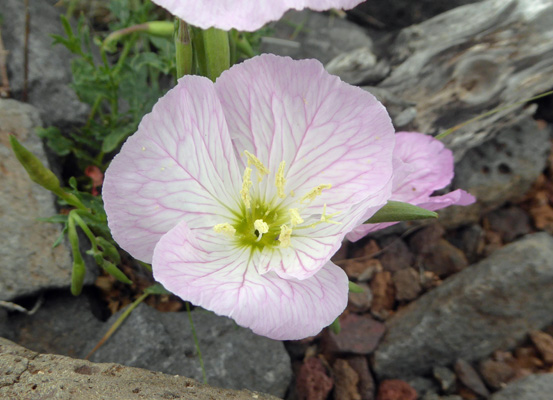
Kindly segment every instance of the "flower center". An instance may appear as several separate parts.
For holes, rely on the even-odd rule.
[[[326,203],[324,205],[320,219],[311,215],[302,217],[302,210],[325,190],[331,188],[331,184],[321,184],[308,191],[300,198],[296,200],[298,208],[288,208],[283,205],[285,199],[289,196],[294,197],[295,193],[291,191],[287,196],[286,192],[285,161],[281,162],[274,176],[274,184],[277,192],[271,199],[266,200],[260,196],[258,188],[265,176],[271,174],[268,168],[254,155],[244,150],[247,161],[247,166],[244,170],[240,195],[242,203],[240,209],[233,214],[237,217],[230,222],[225,222],[214,226],[215,232],[226,235],[239,246],[245,246],[261,250],[267,246],[285,248],[291,246],[291,240],[296,230],[315,226],[321,223],[339,223],[330,219],[339,213],[326,215]],[[256,169],[256,185],[252,180],[252,172]]]

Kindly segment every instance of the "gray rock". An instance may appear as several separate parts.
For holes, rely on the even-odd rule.
[[[60,45],[52,46],[51,34],[64,34],[59,16],[63,13],[62,9],[54,7],[51,1],[29,1],[30,17],[28,102],[40,110],[44,122],[48,125],[64,126],[85,121],[88,108],[85,104],[80,103],[76,95],[69,85],[72,79],[70,64],[71,55],[65,47]],[[22,95],[24,82],[23,62],[24,58],[25,15],[24,2],[20,0],[2,0],[2,10],[3,22],[1,26],[4,45],[9,54],[7,58],[7,67],[13,97],[20,99]]]
[[[257,390],[283,397],[291,381],[291,365],[289,357],[282,343],[258,336],[246,329],[236,326],[232,320],[218,316],[203,310],[196,310],[192,314],[194,324],[200,343],[200,348],[205,365],[208,384],[237,389],[247,388],[253,390]],[[94,362],[116,362],[129,366],[146,368],[170,374],[178,374],[201,380],[202,376],[198,355],[186,313],[161,313],[141,303],[131,314],[111,339],[90,358]],[[119,315],[115,315],[107,323],[108,327]]]
[[[105,333],[108,327],[92,314],[91,301],[85,292],[76,298],[67,292],[49,292],[44,297],[43,303],[35,314],[27,315],[20,313],[13,313],[5,322],[3,336],[33,351],[43,353],[58,354],[78,358],[84,358],[97,338]]]
[[[69,287],[72,264],[69,248],[63,244],[53,249],[52,245],[61,232],[60,225],[36,221],[37,217],[49,217],[56,214],[53,197],[49,192],[30,180],[26,172],[17,160],[10,147],[8,134],[12,133],[26,147],[48,166],[42,143],[33,131],[42,124],[38,112],[34,107],[12,100],[0,99],[0,163],[2,191],[0,193],[0,253],[0,300],[11,300],[19,296],[29,295],[41,290]],[[85,282],[90,284],[94,279],[94,275],[87,275]]]
[[[505,388],[493,394],[490,398],[490,400],[551,400],[553,389],[553,373],[545,373],[547,374],[531,375],[527,377],[510,384]]]
[[[422,377],[415,377],[415,378],[408,380],[407,383],[416,390],[420,398],[428,393],[432,394],[438,392],[439,388],[434,380],[428,378]]]
[[[442,366],[435,366],[433,369],[433,374],[435,379],[439,382],[442,392],[446,393],[450,393],[454,392],[457,388],[456,381],[456,376],[454,372],[450,369],[446,367]]]
[[[419,0],[415,1],[409,0],[393,0],[385,2],[367,1],[363,3],[348,13],[363,22],[371,24],[377,27],[390,28],[406,27],[413,24],[422,22],[429,18],[459,6],[480,1],[478,0],[450,0],[446,1],[426,0]]]
[[[376,56],[367,46],[348,52],[343,53],[332,59],[325,67],[328,72],[341,78],[344,82],[356,85],[363,84],[368,85],[377,83],[384,79],[390,71],[390,67],[385,60],[378,61]],[[406,125],[405,121],[410,119],[409,110],[398,117],[401,126]]]
[[[272,53],[284,56],[289,56],[295,59],[316,58],[324,64],[343,53],[363,48],[371,50],[373,45],[372,39],[368,35],[364,29],[348,20],[326,15],[308,10],[300,11],[290,11],[278,22],[273,25],[274,33],[269,37],[262,37],[261,52],[266,53]],[[298,27],[299,31],[295,32]]]
[[[452,188],[463,188],[476,196],[477,200],[475,204],[465,207],[450,207],[440,211],[440,223],[450,227],[469,222],[477,222],[481,214],[499,207],[508,201],[516,201],[522,198],[545,167],[550,146],[543,145],[548,142],[548,129],[538,129],[536,121],[527,116],[511,126],[505,127],[500,135],[477,147],[468,151],[456,167],[455,177],[452,184]]]
[[[181,376],[171,376],[142,369],[126,367],[118,364],[95,364],[87,361],[72,359],[64,356],[44,355],[30,351],[0,337],[0,399],[40,399],[53,398],[61,400],[91,400],[170,399],[205,400],[232,398],[238,400],[277,400],[276,397],[257,392],[221,389],[201,384],[194,380]]]
[[[387,332],[374,355],[374,369],[379,378],[397,378],[423,375],[429,373],[434,365],[452,365],[457,359],[462,358],[470,362],[486,357],[495,350],[511,348],[524,339],[529,331],[543,328],[553,321],[553,238],[544,232],[530,235],[499,250],[486,259],[450,277],[440,286],[424,295],[401,310],[387,322]]]

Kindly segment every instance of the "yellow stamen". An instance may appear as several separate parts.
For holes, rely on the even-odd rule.
[[[290,196],[293,197],[295,197],[295,193],[292,189],[290,192]]]
[[[276,175],[275,182],[277,189],[278,196],[281,198],[285,198],[286,196],[284,189],[286,183],[286,179],[284,178],[285,162],[286,161],[281,161]]]
[[[289,209],[289,212],[291,220],[291,226],[293,227],[300,224],[304,222],[304,221],[301,217],[297,208],[293,208],[295,209]]]
[[[251,196],[249,190],[249,189],[252,185],[251,176],[252,169],[248,167],[244,170],[242,188],[240,192],[242,200],[248,210],[251,206]]]
[[[230,237],[234,237],[236,230],[233,226],[228,223],[221,223],[223,224],[218,224],[214,226],[213,230],[217,233],[222,233]]]
[[[267,233],[269,230],[269,225],[262,220],[263,219],[259,219],[254,222],[254,228],[259,232],[260,236],[263,234]]]
[[[244,152],[248,160],[248,166],[252,165],[253,164],[256,168],[258,170],[259,176],[259,180],[261,181],[264,175],[268,175],[269,171],[257,157],[246,150]]]
[[[320,221],[322,222],[334,224],[341,224],[341,222],[333,221],[330,219],[332,218],[340,213],[342,211],[339,211],[329,215],[326,215],[326,202],[323,207],[323,213],[322,213]]]
[[[280,247],[286,248],[290,246],[291,242],[291,239],[292,229],[290,228],[286,225],[282,225],[281,228],[279,238],[280,243]]]
[[[323,185],[319,185],[310,191],[300,199],[300,203],[307,201],[311,202],[312,201],[318,196],[322,194],[322,190],[326,189],[330,189],[332,186],[329,184],[321,184]]]

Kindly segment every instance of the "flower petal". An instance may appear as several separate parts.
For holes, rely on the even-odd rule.
[[[345,210],[362,201],[367,201],[367,207],[380,202],[382,193],[389,190],[387,185],[392,175],[392,155],[395,139],[394,130],[389,116],[382,104],[368,92],[344,83],[338,78],[327,73],[320,62],[313,60],[295,61],[289,58],[265,54],[246,61],[223,73],[215,84],[223,107],[237,154],[247,150],[255,155],[272,171],[277,171],[281,162],[285,161],[286,193],[295,192],[296,200],[289,196],[289,200],[296,201],[319,185],[330,184],[333,188],[325,190],[309,204],[310,213],[321,213],[324,202],[334,210]],[[274,181],[266,180],[263,190],[269,198],[275,194]]]
[[[397,201],[401,201],[416,204],[421,200],[427,199],[434,191],[444,188],[451,182],[454,174],[454,161],[452,152],[444,146],[442,142],[428,135],[415,132],[397,132],[396,137],[396,145],[393,156],[404,164],[395,168],[392,199]]]
[[[176,87],[159,100],[152,112],[144,117],[136,133],[128,139],[106,172],[103,195],[109,226],[116,241],[134,257],[146,262],[151,262],[154,248],[159,239],[182,219],[195,228],[210,228],[232,215],[227,207],[232,206],[238,207],[236,190],[241,184],[241,177],[222,110],[211,82],[207,78],[188,76],[179,81]]]
[[[454,159],[451,151],[444,146],[442,142],[428,135],[415,132],[397,132],[396,137],[396,146],[394,150],[394,171],[392,200],[406,202],[433,211],[453,205],[467,205],[472,203],[476,200],[472,195],[460,189],[442,196],[430,197],[433,192],[446,186],[451,182],[454,172]],[[347,239],[354,242],[370,233],[393,225],[398,222],[375,224],[363,224],[355,228],[347,235]],[[367,221],[371,215],[365,214],[362,220]]]
[[[364,0],[208,0],[201,1],[195,0],[152,0],[157,4],[165,8],[170,12],[192,25],[205,29],[214,27],[225,30],[236,29],[242,31],[256,31],[268,22],[280,19],[285,12],[289,9],[301,10],[305,8],[309,8],[320,11],[327,10],[331,8],[342,8],[351,9]]]
[[[190,229],[185,222],[181,222],[174,228],[161,238],[154,251],[153,265],[154,277],[169,290],[184,299],[218,314],[233,318],[239,325],[250,328],[253,332],[278,340],[294,340],[317,334],[320,330],[331,323],[344,309],[347,303],[348,285],[347,277],[342,269],[329,262],[314,276],[305,280],[283,279],[273,272],[260,275],[251,259],[249,250],[232,246],[228,242],[208,231]]]

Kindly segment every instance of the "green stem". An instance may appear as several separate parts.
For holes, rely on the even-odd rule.
[[[188,25],[182,20],[177,18],[175,22],[176,26],[175,35],[174,42],[175,40],[176,59],[177,79],[181,78],[182,76],[192,74],[193,70],[193,50]]]
[[[146,299],[149,295],[149,293],[144,293],[137,299],[128,307],[125,310],[119,317],[102,338],[90,352],[90,353],[84,358],[88,360],[92,355],[95,352],[108,340],[124,321],[136,307]]]
[[[186,308],[191,328],[193,337],[195,344],[196,349],[198,353],[199,360],[202,372],[203,380],[204,384],[207,384],[207,378],[202,356],[199,343],[194,325],[192,318],[189,302],[186,302]]]
[[[207,77],[213,81],[224,71],[230,68],[230,49],[228,32],[214,28],[210,28],[206,30],[202,30],[198,28],[193,28],[193,35],[192,39],[194,47],[194,51],[197,58],[200,74]]]

